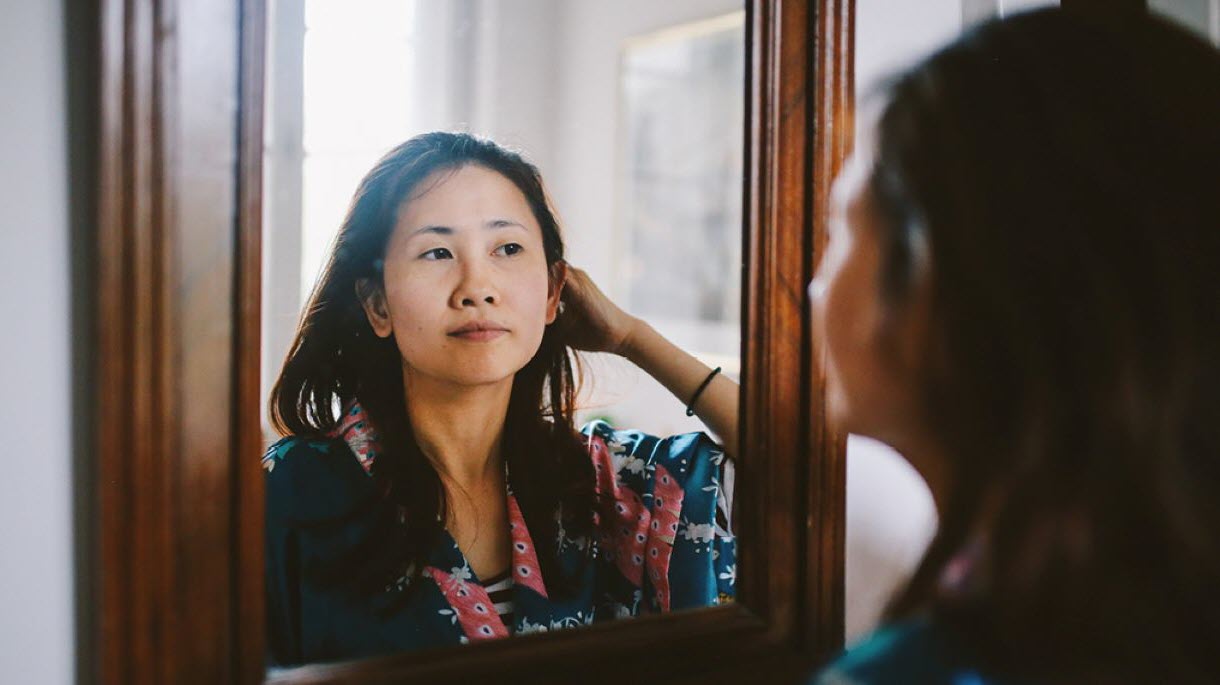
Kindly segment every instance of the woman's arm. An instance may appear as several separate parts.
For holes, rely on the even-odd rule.
[[[713,370],[662,336],[646,322],[626,313],[605,296],[583,270],[568,265],[563,300],[566,304],[563,318],[573,345],[582,350],[611,352],[626,357],[659,382],[685,404]],[[717,374],[699,396],[693,407],[696,414],[721,440],[726,452],[734,458],[738,456],[737,434],[739,385],[722,374]]]
[[[665,338],[646,322],[637,318],[620,353],[658,381],[685,404],[689,402],[697,389],[707,378],[712,369]],[[700,394],[693,407],[695,414],[714,432],[719,436],[727,454],[737,458],[737,436],[739,385],[719,372]]]

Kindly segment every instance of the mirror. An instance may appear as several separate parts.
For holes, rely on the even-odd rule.
[[[267,615],[270,662],[277,668],[476,642],[729,602],[737,583],[732,513],[735,465],[749,458],[735,449],[741,347],[745,14],[740,1],[460,0],[272,0],[268,3],[264,176],[262,408],[267,478]],[[536,167],[546,194],[531,195],[528,182],[515,153]],[[556,222],[568,273],[556,277]],[[598,288],[613,305],[608,319],[597,317]],[[562,369],[567,344],[577,371],[569,380]],[[562,391],[575,391],[570,418]]]

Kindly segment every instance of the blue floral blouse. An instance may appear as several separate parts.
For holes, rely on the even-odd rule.
[[[262,458],[266,474],[266,557],[269,657],[277,665],[346,659],[566,628],[646,613],[707,606],[730,600],[735,596],[735,541],[730,528],[733,466],[719,446],[701,432],[661,438],[635,431],[615,430],[602,421],[582,428],[604,509],[594,514],[595,539],[568,536],[561,527],[555,540],[535,540],[526,526],[509,484],[508,509],[512,545],[513,625],[505,625],[459,547],[446,532],[431,554],[419,588],[390,612],[378,611],[410,582],[408,575],[386,588],[384,597],[362,597],[317,586],[301,570],[347,551],[380,523],[371,507],[363,517],[361,505],[377,495],[371,474],[378,441],[359,405],[352,404],[330,439],[314,440],[291,436],[274,443]],[[563,571],[579,575],[578,591],[559,599],[550,596],[534,550],[540,543],[557,549]],[[592,544],[592,563],[585,563],[585,549]]]

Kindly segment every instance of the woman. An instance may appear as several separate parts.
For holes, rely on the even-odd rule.
[[[818,683],[1187,683],[1220,681],[1220,521],[1220,295],[1220,58],[1211,46],[1151,17],[1115,25],[1050,9],[982,26],[889,82],[866,123],[864,139],[836,185],[830,243],[811,288],[815,325],[828,362],[828,409],[842,429],[883,439],[903,454],[928,483],[940,515],[939,530],[913,577],[889,608],[887,625],[830,667]]]
[[[706,605],[733,596],[733,541],[723,526],[731,494],[720,487],[728,463],[721,448],[701,433],[661,439],[597,422],[575,431],[572,348],[624,354],[681,398],[730,446],[736,441],[737,387],[607,300],[583,272],[563,262],[563,242],[537,170],[516,154],[466,134],[432,133],[414,138],[387,154],[362,180],[271,395],[272,421],[285,437],[267,451],[267,582],[271,656],[280,665],[355,657],[547,630],[647,612]]]

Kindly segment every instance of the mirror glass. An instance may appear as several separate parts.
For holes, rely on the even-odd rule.
[[[266,445],[268,662],[275,668],[504,638],[732,601],[736,590],[736,546],[732,526],[741,321],[745,14],[741,0],[358,0],[270,0],[268,10],[264,190],[262,406]]]

